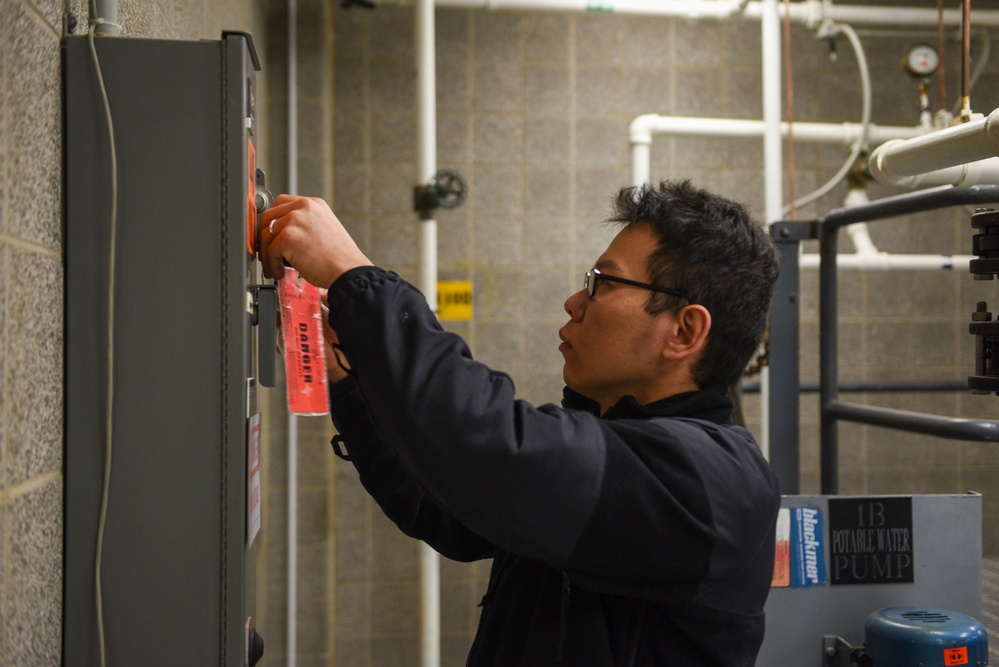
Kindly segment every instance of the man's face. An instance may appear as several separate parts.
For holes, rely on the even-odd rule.
[[[559,348],[564,358],[563,378],[568,387],[600,404],[604,411],[625,395],[633,395],[641,403],[646,403],[663,397],[650,395],[662,375],[662,351],[665,332],[664,319],[674,317],[669,313],[650,315],[643,308],[651,294],[645,288],[601,280],[592,299],[584,289],[572,295],[564,303],[571,320],[558,332],[563,342]],[[647,259],[658,243],[655,235],[648,224],[634,224],[620,231],[594,266],[603,273],[645,283],[650,282]]]

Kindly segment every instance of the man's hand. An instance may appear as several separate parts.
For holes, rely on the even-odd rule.
[[[258,222],[259,254],[265,277],[279,279],[284,275],[284,262],[298,270],[304,279],[318,287],[327,288],[343,273],[358,266],[368,266],[372,264],[360,250],[326,203],[320,199],[280,194],[272,207],[263,213]]]

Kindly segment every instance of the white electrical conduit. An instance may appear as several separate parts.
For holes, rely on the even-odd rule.
[[[781,134],[781,23],[778,11],[778,0],[764,0],[765,11],[761,18],[762,72],[763,144],[765,187],[765,222],[768,226],[781,218],[781,206],[783,202],[783,160]],[[759,445],[765,458],[769,459],[770,410],[764,407],[769,405],[770,393],[769,366],[763,365],[760,374],[760,393],[761,417]]]
[[[288,519],[287,602],[287,638],[286,659],[288,667],[295,667],[297,660],[297,537],[298,531],[297,516],[298,476],[297,472],[298,428],[297,416],[289,414],[288,421],[288,495],[287,503]],[[298,154],[297,39],[297,0],[288,0],[287,53],[288,65],[288,194],[298,194]]]
[[[999,108],[986,117],[980,117],[970,121],[907,140],[892,140],[878,147],[871,155],[870,166],[872,174],[878,182],[894,184],[907,178],[994,157],[999,155]]]
[[[416,0],[414,23],[416,66],[417,150],[417,185],[425,185],[433,179],[437,169],[436,140],[435,20],[434,0]],[[428,544],[420,542],[421,647],[421,664],[425,667],[437,667],[440,663],[440,573],[439,556]],[[419,218],[419,245],[420,288],[433,311],[437,310],[437,224],[435,219]]]
[[[760,20],[764,12],[764,3],[758,0],[747,2],[735,0],[465,0],[436,0],[437,7],[496,10],[598,12],[659,16],[693,19],[714,19],[743,18]],[[855,24],[898,26],[937,26],[938,14],[936,9],[837,5],[819,0],[803,0],[791,4],[789,11],[792,20],[814,27],[827,20]],[[984,27],[999,27],[999,10],[975,10],[975,24]],[[961,25],[962,15],[960,10],[945,10],[943,19],[947,25]],[[411,0],[378,0],[380,5],[396,5],[411,4]],[[783,16],[783,10],[778,8],[779,15]]]

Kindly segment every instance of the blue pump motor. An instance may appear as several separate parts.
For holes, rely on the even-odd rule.
[[[865,642],[867,655],[873,667],[980,667],[988,665],[988,641],[986,632],[981,623],[969,616],[949,610],[910,606],[881,609],[870,615],[865,625]]]

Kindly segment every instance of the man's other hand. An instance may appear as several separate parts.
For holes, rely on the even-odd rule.
[[[265,277],[279,279],[284,275],[284,265],[291,265],[309,282],[318,287],[327,288],[342,274],[351,268],[373,264],[361,251],[327,204],[322,199],[280,194],[272,206],[260,216],[258,224],[260,259]]]

